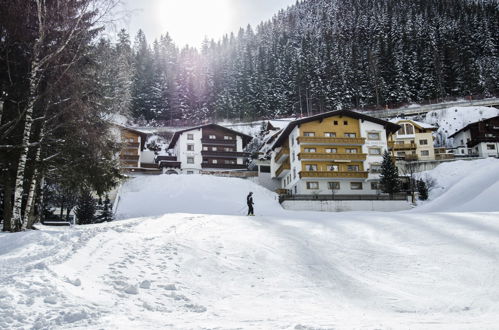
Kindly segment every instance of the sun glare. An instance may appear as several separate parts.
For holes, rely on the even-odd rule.
[[[156,16],[157,23],[164,33],[169,32],[174,41],[181,45],[188,44],[194,46],[200,45],[205,36],[216,39],[220,38],[224,34],[230,32],[230,19],[231,11],[230,0],[158,0]]]

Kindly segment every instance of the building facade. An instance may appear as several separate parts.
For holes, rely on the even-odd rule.
[[[457,157],[461,156],[462,157],[470,156],[479,157],[495,157],[499,158],[499,116],[498,116],[470,124],[448,137],[453,139],[454,155]]]
[[[234,170],[243,170],[247,169],[246,160],[249,154],[243,151],[252,138],[249,136],[216,124],[208,124],[175,132],[171,142],[168,148],[171,154],[170,156],[161,156],[157,157],[157,161],[160,167],[167,173],[198,174],[206,172]]]
[[[142,154],[143,150],[144,150],[147,137],[146,133],[127,127],[115,124],[112,129],[112,133],[115,137],[117,142],[121,143],[122,148],[119,154],[120,165],[122,169],[127,170],[137,169],[141,168]]]
[[[342,110],[322,114],[290,122],[272,146],[271,157],[271,176],[279,180],[281,188],[290,194],[299,195],[319,195],[330,194],[353,195],[380,194],[379,177],[383,155],[388,149],[387,136],[397,131],[400,127],[399,125],[350,111]]]
[[[388,143],[390,151],[395,158],[402,161],[431,160],[435,160],[435,154],[433,132],[437,130],[437,128],[428,124],[410,120],[398,120],[393,122],[395,123],[401,126],[401,127],[396,133],[391,135]]]

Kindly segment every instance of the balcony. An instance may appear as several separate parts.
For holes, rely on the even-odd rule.
[[[400,143],[388,142],[388,145],[390,149],[397,150],[409,150],[413,149],[415,150],[417,148],[415,143]]]
[[[352,172],[348,172],[326,171],[328,172],[320,171],[301,171],[299,174],[301,179],[302,178],[360,178],[364,179],[368,177],[368,172],[364,171]]]
[[[276,172],[276,176],[279,177],[281,174],[286,173],[290,170],[290,165],[289,161],[286,161],[278,168]]]
[[[243,157],[249,157],[250,155],[249,153],[241,152],[234,152],[216,151],[203,151],[201,152],[202,156],[212,157],[221,158],[234,158],[232,159]]]
[[[181,162],[173,161],[159,161],[158,167],[161,168],[176,168],[180,169],[181,167]]]
[[[349,138],[327,137],[309,137],[301,136],[297,139],[299,144],[304,144],[327,145],[363,145],[365,142],[365,138]]]
[[[307,153],[303,152],[298,154],[299,161],[300,160],[328,160],[332,161],[337,160],[341,161],[348,160],[362,161],[366,160],[367,155],[361,153],[357,154],[351,153],[347,154],[329,153]]]
[[[203,145],[213,145],[232,146],[236,147],[236,140],[232,140],[216,139],[210,139],[202,138],[201,141]]]
[[[282,157],[287,156],[289,156],[290,151],[288,147],[282,147],[280,151],[277,154],[275,158],[275,161],[278,162],[280,161]]]
[[[216,164],[204,162],[201,165],[203,169],[238,169],[242,170],[247,169],[247,166],[246,165],[238,164]]]

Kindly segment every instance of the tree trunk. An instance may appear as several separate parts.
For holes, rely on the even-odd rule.
[[[12,188],[11,182],[7,181],[4,192],[4,201],[3,220],[4,218],[3,227],[3,231],[11,231],[11,227],[12,207],[12,202],[13,186]]]

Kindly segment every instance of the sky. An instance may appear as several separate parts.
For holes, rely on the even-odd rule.
[[[199,47],[205,37],[212,38],[218,40],[225,34],[238,31],[240,27],[245,27],[249,24],[254,26],[261,22],[269,19],[280,10],[294,4],[297,0],[124,0],[118,14],[122,19],[116,24],[116,28],[126,28],[133,39],[139,28],[144,31],[149,42],[168,32],[177,45],[181,47],[187,44],[192,46]]]

